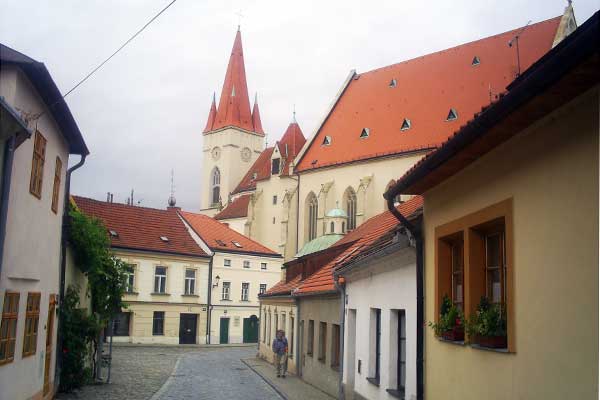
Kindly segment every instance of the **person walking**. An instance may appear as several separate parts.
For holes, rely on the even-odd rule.
[[[273,341],[272,345],[272,349],[274,353],[277,371],[277,377],[285,378],[285,375],[287,371],[287,363],[288,343],[287,339],[283,330],[278,330],[276,333],[276,337]]]

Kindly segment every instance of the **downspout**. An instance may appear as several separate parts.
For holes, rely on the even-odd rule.
[[[210,258],[209,265],[208,287],[207,302],[207,313],[206,336],[206,341],[205,339],[206,344],[210,344],[210,332],[211,324],[212,304],[211,300],[212,296],[212,277],[213,267],[214,251]]]
[[[296,373],[299,378],[301,375],[301,361],[302,357],[301,350],[301,344],[299,339],[303,339],[303,335],[299,334],[299,330],[297,328],[296,341],[295,346],[296,348],[295,353],[296,361],[295,359],[296,369]],[[301,304],[299,298],[295,298],[296,311],[297,317],[296,316],[297,321],[296,326],[298,326],[301,322]]]
[[[70,193],[70,188],[71,176],[73,172],[81,167],[85,162],[87,154],[82,154],[79,162],[67,170],[65,181],[65,190],[63,202],[63,211],[61,233],[60,273],[59,278],[59,309],[62,304],[65,294],[66,257],[67,242],[69,235],[69,215]],[[60,373],[62,369],[62,351],[57,351],[55,374],[55,382],[60,382]],[[62,349],[63,338],[61,333],[62,331],[62,323],[61,318],[58,318],[57,327],[57,348]]]
[[[261,337],[260,333],[262,332],[262,322],[261,324],[262,318],[262,303],[260,300],[260,296],[259,299],[259,319],[258,317],[259,325],[258,327],[259,331],[257,347],[257,359],[260,355],[260,342]]]
[[[8,139],[6,148],[5,149],[2,182],[2,191],[0,199],[0,277],[2,272],[3,251],[6,234],[6,229],[9,195],[11,182],[13,161],[14,157],[16,138],[15,134]]]
[[[334,272],[334,284],[336,289],[340,294],[341,298],[340,309],[340,351],[338,386],[338,400],[344,400],[345,396],[343,384],[343,378],[344,352],[345,312],[346,298],[345,285],[340,285],[338,281],[340,275],[336,272]]]
[[[417,400],[424,400],[424,382],[423,377],[424,349],[424,308],[423,257],[423,242],[421,230],[416,227],[411,223],[398,211],[394,205],[394,197],[390,195],[387,199],[387,205],[388,209],[396,218],[411,234],[415,240],[416,248],[416,269],[417,291],[417,336],[416,340],[417,344],[416,359],[416,376]]]
[[[299,221],[300,209],[299,211],[300,205],[300,176],[301,175],[297,174],[297,196],[296,225],[296,246],[295,253],[293,254],[297,254],[299,250]]]

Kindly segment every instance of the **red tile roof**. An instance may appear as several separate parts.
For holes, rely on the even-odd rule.
[[[251,194],[245,194],[237,197],[220,212],[213,217],[217,220],[222,220],[227,219],[247,217],[248,211],[248,206],[250,199]]]
[[[253,253],[275,257],[281,257],[280,255],[257,242],[245,236],[230,228],[226,225],[212,218],[205,215],[181,211],[179,213],[192,228],[213,251],[220,251],[242,253]],[[234,243],[239,243],[241,247],[236,246]]]
[[[290,123],[280,141],[276,143],[284,159],[281,165],[281,175],[285,176],[289,175],[289,165],[300,151],[306,140],[297,122]],[[234,188],[233,194],[254,190],[258,181],[270,179],[271,175],[271,158],[275,147],[267,147],[260,155],[235,189]],[[285,157],[286,145],[288,154]]]
[[[255,100],[252,112],[252,118],[253,130],[257,133],[264,135],[264,130],[263,130],[261,121],[259,108],[257,98],[257,96],[255,96]]]
[[[516,48],[506,45],[521,29],[511,31],[357,75],[350,81],[298,164],[297,170],[301,171],[381,156],[437,147],[454,131],[483,107],[490,104],[490,88],[493,94],[503,93],[507,85],[514,79],[516,72]],[[559,17],[531,25],[521,34],[519,41],[521,72],[550,50],[560,21]],[[455,109],[459,117],[453,121],[445,121],[450,109]],[[411,128],[404,131],[400,130],[405,118],[410,120]],[[369,137],[363,139],[359,137],[363,128],[369,128]],[[326,146],[321,145],[326,135],[331,137],[331,144]],[[481,62],[475,66],[471,65],[475,56]],[[395,80],[395,87],[390,87],[391,80]]]
[[[117,236],[110,235],[111,245],[116,248],[132,249],[146,251],[168,253],[191,256],[209,257],[192,238],[175,210],[164,210],[100,201],[73,195],[73,200],[79,209],[86,215],[100,219],[108,230],[116,231]],[[161,240],[161,236],[166,237],[168,241]]]
[[[293,293],[293,295],[312,295],[327,292],[335,291],[333,273],[335,266],[349,258],[354,256],[394,228],[399,224],[398,220],[388,210],[367,220],[356,229],[351,232],[334,244],[336,246],[353,242],[347,249],[312,275],[303,281]],[[400,204],[397,208],[405,217],[409,217],[422,207],[423,203],[423,198],[419,196],[415,196],[407,202]]]
[[[259,296],[264,297],[280,295],[289,295],[292,291],[298,287],[301,282],[301,274],[292,279],[288,282],[282,280],[268,290],[262,295]]]
[[[238,29],[234,42],[220,98],[219,105],[216,111],[216,115],[213,114],[212,106],[204,133],[208,132],[229,126],[233,126],[254,132],[260,135],[264,135],[258,113],[254,119],[251,113],[246,78],[242,44],[241,37],[241,33]],[[211,118],[213,121],[211,125]]]

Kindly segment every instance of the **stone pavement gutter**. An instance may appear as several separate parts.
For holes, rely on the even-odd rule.
[[[278,393],[284,400],[334,400],[335,398],[300,379],[294,375],[287,375],[286,378],[277,378],[275,367],[264,360],[257,358],[249,358],[240,360],[258,375]]]

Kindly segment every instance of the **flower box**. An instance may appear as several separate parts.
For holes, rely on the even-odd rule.
[[[464,341],[464,329],[461,327],[454,327],[453,329],[446,331],[442,332],[441,335],[444,340],[453,341]]]
[[[488,336],[474,335],[473,342],[483,347],[498,349],[503,348],[507,348],[507,340],[506,336]]]

